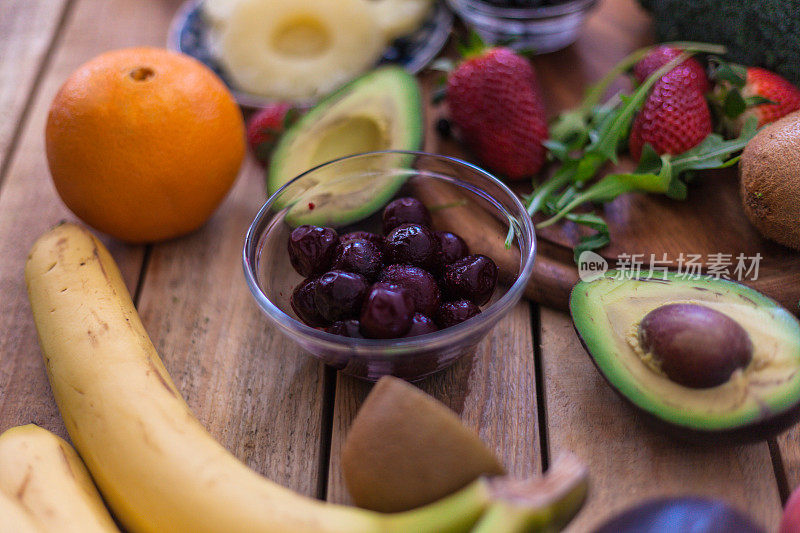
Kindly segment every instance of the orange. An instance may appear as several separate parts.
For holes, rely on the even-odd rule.
[[[236,178],[245,153],[244,126],[241,112],[223,82],[207,67],[191,57],[157,48],[130,48],[105,53],[84,64],[67,79],[52,103],[46,127],[46,148],[48,163],[55,187],[65,204],[82,220],[99,230],[125,241],[135,243],[152,242],[176,237],[195,230],[207,220],[225,196]]]

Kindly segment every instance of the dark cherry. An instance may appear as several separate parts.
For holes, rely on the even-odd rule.
[[[335,322],[325,330],[328,332],[337,335],[353,338],[363,338],[360,332],[360,322],[355,319],[349,319],[347,320]]]
[[[295,288],[290,298],[290,303],[292,308],[302,322],[311,327],[323,327],[329,323],[318,311],[315,304],[315,294],[317,286],[317,279],[306,279]]]
[[[369,289],[369,283],[363,275],[355,273],[333,270],[324,274],[318,279],[315,294],[315,304],[318,311],[326,320],[333,322],[357,316]]]
[[[439,328],[442,329],[456,325],[481,313],[480,308],[468,300],[456,300],[458,301],[446,302],[441,304],[438,309],[435,316],[435,321]]]
[[[288,251],[291,264],[300,275],[307,277],[316,276],[328,270],[339,242],[338,234],[334,229],[308,225],[303,225],[294,229],[291,233],[288,240]]]
[[[449,296],[455,298],[465,298],[478,305],[483,305],[489,301],[495,289],[498,275],[498,268],[492,259],[484,255],[477,254],[464,257],[445,267],[444,278],[444,287]]]
[[[401,337],[407,333],[411,327],[414,310],[413,298],[407,290],[399,286],[386,283],[376,283],[372,287],[364,305],[360,316],[361,332],[365,337],[374,338],[396,338]]]
[[[453,233],[444,231],[437,231],[433,233],[440,242],[439,264],[441,268],[458,260],[468,255],[469,251],[467,244],[461,237]]]
[[[367,231],[353,231],[340,236],[339,241],[342,244],[356,240],[365,240],[374,244],[377,248],[383,252],[385,242],[383,236]]]
[[[378,281],[394,284],[407,289],[410,293],[414,301],[415,309],[420,313],[431,316],[435,313],[440,301],[440,292],[435,279],[428,271],[416,266],[395,264],[387,267],[379,274]]]
[[[353,240],[340,244],[337,249],[332,264],[332,268],[336,270],[341,270],[361,274],[370,279],[374,279],[381,271],[383,267],[383,253],[371,241],[360,240]]]
[[[409,264],[429,268],[435,266],[439,250],[439,241],[428,228],[417,224],[403,224],[392,230],[386,238],[386,257],[388,263]]]
[[[412,319],[412,323],[410,329],[405,335],[405,337],[411,337],[431,333],[439,330],[432,319],[420,313],[415,313]]]
[[[387,234],[395,228],[403,224],[413,223],[427,227],[431,227],[431,217],[429,211],[419,200],[409,197],[403,197],[393,201],[386,206],[383,213],[383,223],[384,233]]]

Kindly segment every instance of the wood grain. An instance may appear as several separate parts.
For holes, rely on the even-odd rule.
[[[152,247],[139,303],[144,322],[181,391],[215,437],[256,470],[307,495],[321,495],[317,488],[325,485],[329,501],[349,502],[339,466],[339,453],[350,424],[370,385],[342,375],[326,382],[331,374],[268,326],[253,304],[243,282],[239,257],[244,230],[264,197],[260,171],[249,161],[233,191],[210,223],[192,236]],[[655,494],[697,493],[725,497],[771,529],[777,524],[781,504],[766,444],[711,450],[686,447],[640,426],[640,419],[610,391],[579,345],[566,316],[549,310],[541,310],[542,336],[532,330],[529,304],[520,302],[467,359],[418,385],[450,406],[495,449],[511,472],[522,477],[542,470],[539,410],[547,422],[548,456],[570,448],[591,465],[593,496],[572,530],[584,531],[626,505]],[[136,45],[163,45],[168,23],[181,1],[138,2],[127,0],[10,0],[0,5],[0,166],[7,168],[0,192],[0,430],[32,421],[66,436],[50,394],[27,302],[22,273],[27,250],[39,234],[62,218],[74,219],[52,189],[45,161],[42,132],[51,99],[67,75],[81,63],[108,49]],[[738,215],[734,183],[723,175],[704,180],[693,189],[691,202],[683,204],[633,194],[607,207],[614,237],[626,251],[660,247],[678,251],[694,233],[704,248],[724,245],[741,251],[766,251],[764,270],[771,291],[792,295],[799,285],[796,255],[783,255],[782,249],[761,240],[742,220]],[[598,79],[613,62],[649,39],[649,21],[633,0],[603,0],[577,43],[563,51],[534,59],[551,111],[576,104],[587,81]],[[578,234],[569,227],[543,234],[536,278],[527,295],[550,304],[563,303],[574,276],[569,248]],[[126,246],[105,238],[131,289],[136,287],[143,261],[143,248]],[[791,488],[800,484],[800,432],[795,428],[777,440]],[[445,109],[429,108],[426,150],[464,156],[456,142],[440,140],[431,124]],[[71,6],[35,94],[28,97],[66,1]],[[537,405],[535,342],[542,345],[546,405]],[[694,222],[690,234],[674,223],[676,215]],[[17,139],[10,142],[28,102],[30,107]],[[422,80],[430,88],[437,74],[427,73]],[[335,399],[329,406],[326,392],[335,384]],[[324,454],[330,437],[330,457]]]
[[[480,343],[472,357],[466,357],[450,368],[419,383],[421,389],[439,399],[459,414],[466,425],[476,430],[485,443],[496,452],[509,473],[523,478],[541,471],[539,432],[537,421],[535,366],[529,306],[521,301],[494,329],[485,340]],[[336,397],[334,402],[327,500],[339,503],[350,503],[340,466],[341,449],[353,418],[371,388],[370,384],[340,374],[337,380]]]
[[[5,0],[0,11],[0,117],[4,117],[0,123],[0,170],[5,167],[14,136],[18,131],[38,75],[42,69],[47,52],[55,39],[61,18],[69,4],[69,0]],[[4,177],[0,174],[0,184]]]
[[[550,450],[569,449],[580,457],[589,465],[591,485],[588,503],[571,527],[570,531],[588,531],[631,504],[656,496],[693,494],[725,499],[749,514],[770,532],[776,530],[781,514],[781,504],[767,443],[733,447],[695,447],[674,440],[643,425],[642,419],[616,395],[596,370],[580,344],[569,317],[557,311],[541,309],[541,348],[545,386],[544,400],[547,417],[547,438]]]
[[[176,384],[203,425],[231,451],[251,467],[278,482],[308,495],[317,496],[324,381],[324,366],[306,354],[269,324],[256,306],[244,282],[241,260],[243,235],[265,198],[262,172],[250,159],[232,192],[212,219],[195,234],[153,247],[138,307],[144,323]]]
[[[84,61],[105,50],[134,43],[161,43],[166,29],[168,12],[160,19],[154,19],[150,10],[142,10],[128,2],[117,0],[81,0],[74,5],[51,65],[43,77],[39,92],[35,95],[29,117],[8,168],[8,172],[0,191],[0,345],[0,431],[15,425],[33,422],[67,437],[49,389],[28,304],[23,275],[24,263],[28,250],[38,236],[61,219],[75,220],[61,202],[52,186],[45,159],[43,132],[47,114],[51,100],[65,78]],[[135,289],[141,267],[143,248],[126,246],[107,238],[103,238],[121,268],[130,290]],[[97,24],[97,20],[116,20],[115,25]]]
[[[796,425],[794,427],[777,437],[775,447],[782,469],[777,472],[781,486],[785,493],[781,495],[787,499],[789,494],[800,487],[800,426]]]

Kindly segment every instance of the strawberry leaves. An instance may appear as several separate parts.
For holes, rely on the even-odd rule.
[[[738,128],[736,120],[744,114],[750,108],[765,104],[775,104],[776,102],[757,94],[751,94],[747,87],[748,72],[745,66],[726,62],[716,57],[711,59],[713,66],[710,77],[716,84],[716,89],[710,97],[709,102],[714,113],[718,119],[720,132],[725,133],[735,132]]]

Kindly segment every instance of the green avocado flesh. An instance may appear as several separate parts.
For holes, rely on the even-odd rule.
[[[788,417],[797,410],[800,401],[800,324],[795,317],[772,300],[750,288],[730,281],[699,278],[684,278],[674,273],[654,273],[651,280],[645,271],[635,278],[613,279],[618,273],[609,270],[605,276],[590,282],[579,282],[572,291],[570,307],[576,330],[599,370],[612,386],[635,406],[670,426],[703,432],[722,432],[753,427],[770,433],[770,422],[780,419],[785,427]],[[745,367],[735,370],[726,383],[708,388],[692,388],[678,384],[659,372],[642,348],[637,335],[639,323],[651,310],[673,303],[699,304],[725,314],[745,329],[752,343],[752,359]],[[762,439],[765,434],[751,436]]]
[[[421,148],[423,133],[422,106],[419,87],[414,77],[399,67],[390,66],[377,69],[351,82],[322,100],[287,131],[281,138],[272,156],[267,177],[267,186],[270,196],[278,191],[285,183],[306,171],[326,162],[349,155],[382,150],[417,150]],[[287,188],[276,201],[276,208],[291,206],[285,217],[289,224],[345,225],[364,218],[381,208],[403,183],[410,173],[409,156],[388,155],[382,158],[351,161],[330,171],[316,171]]]

